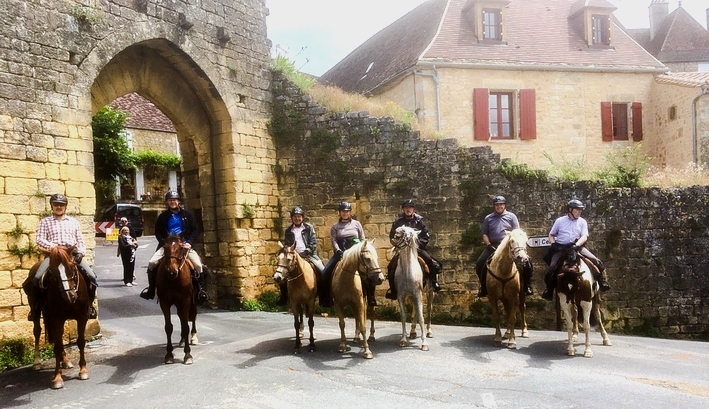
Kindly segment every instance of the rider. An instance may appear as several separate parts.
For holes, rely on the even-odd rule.
[[[359,221],[355,220],[351,217],[351,206],[349,202],[343,201],[338,205],[339,220],[332,225],[330,233],[331,241],[334,253],[323,270],[322,277],[322,286],[319,286],[319,302],[321,306],[326,307],[332,306],[332,301],[330,289],[333,273],[337,264],[341,259],[344,251],[365,239],[364,231]],[[374,295],[376,284],[370,283],[365,289],[368,305],[374,306],[377,305]]]
[[[284,245],[289,246],[296,244],[295,250],[302,257],[312,263],[315,269],[318,277],[322,278],[323,264],[317,254],[317,236],[313,225],[304,221],[304,210],[300,207],[294,207],[290,213],[292,223],[285,231]],[[287,288],[287,282],[281,282],[279,286],[281,294],[277,304],[286,306],[288,297]]]
[[[390,242],[395,245],[393,240],[397,229],[402,226],[406,226],[420,231],[418,238],[419,245],[418,250],[418,256],[424,260],[429,270],[429,278],[433,291],[438,292],[441,288],[437,280],[437,275],[441,273],[442,267],[440,263],[432,258],[427,251],[426,247],[430,239],[430,235],[421,215],[415,212],[415,202],[411,199],[405,199],[401,205],[402,213],[400,213],[398,218],[393,222],[389,234]],[[389,288],[384,296],[388,299],[397,300],[397,295],[394,278],[396,268],[398,261],[398,255],[392,258],[387,267],[387,279],[389,283]]]
[[[155,234],[158,244],[156,251],[149,261],[147,272],[149,286],[141,292],[140,297],[152,300],[155,296],[155,284],[158,265],[164,254],[165,241],[170,234],[176,234],[180,236],[183,248],[190,250],[187,256],[194,267],[192,274],[195,280],[198,291],[197,297],[199,302],[204,302],[208,300],[208,296],[203,287],[203,266],[199,255],[192,249],[193,245],[199,234],[198,227],[194,215],[189,211],[180,207],[180,193],[170,189],[165,195],[167,209],[158,216],[155,226]]]
[[[584,246],[587,241],[589,234],[587,221],[581,217],[582,210],[586,208],[582,202],[576,199],[572,199],[567,204],[566,208],[567,214],[556,219],[549,234],[549,242],[552,243],[544,259],[550,266],[545,275],[546,289],[542,295],[544,299],[553,300],[553,292],[556,285],[556,279],[555,272],[558,263],[563,254],[563,251],[569,248],[573,248],[578,251],[580,255],[587,258],[593,262],[598,269],[598,273],[593,276],[599,281],[600,291],[606,291],[610,289],[603,264],[599,259]]]
[[[96,276],[87,261],[83,259],[86,249],[78,220],[65,214],[69,199],[63,194],[57,193],[50,196],[50,203],[52,210],[52,215],[41,219],[37,229],[35,242],[38,248],[47,254],[51,248],[58,246],[75,247],[72,253],[75,263],[83,274],[86,281],[90,301],[89,318],[94,319],[98,316],[93,304],[98,286]],[[23,284],[23,288],[27,296],[30,309],[27,320],[32,321],[40,313],[41,295],[39,285],[42,278],[49,266],[50,259],[46,256],[40,264],[34,277],[28,277]]]
[[[517,216],[513,213],[506,210],[506,198],[500,195],[498,195],[493,198],[494,211],[486,216],[483,221],[482,228],[482,237],[483,241],[486,246],[476,263],[476,273],[479,278],[480,286],[478,297],[487,297],[486,281],[487,271],[487,261],[505,237],[507,231],[509,231],[520,228],[519,222]],[[523,273],[524,290],[526,295],[531,295],[533,292],[530,284],[531,278],[531,269],[525,266]]]

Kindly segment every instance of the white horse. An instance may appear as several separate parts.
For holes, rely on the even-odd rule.
[[[564,315],[568,333],[567,355],[574,356],[576,352],[573,344],[578,338],[578,329],[577,308],[581,308],[583,319],[583,327],[585,335],[585,347],[583,357],[593,357],[590,340],[590,320],[592,311],[598,322],[598,327],[603,339],[603,345],[608,346],[612,345],[603,324],[598,305],[600,301],[599,297],[598,286],[588,265],[573,249],[569,249],[562,263],[561,271],[558,277],[556,289],[562,311]]]
[[[399,253],[399,258],[394,277],[400,311],[402,327],[402,335],[398,346],[403,347],[408,346],[406,330],[407,313],[405,307],[406,296],[410,297],[413,301],[415,321],[411,321],[413,329],[417,320],[421,330],[421,350],[428,351],[428,346],[424,330],[423,301],[423,272],[418,259],[418,236],[421,231],[405,226],[401,226],[396,229],[393,239],[395,246]]]

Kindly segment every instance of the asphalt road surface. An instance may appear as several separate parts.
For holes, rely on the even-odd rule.
[[[375,342],[370,345],[375,359],[363,360],[359,346],[350,342],[351,350],[345,354],[336,353],[340,330],[334,317],[315,317],[317,352],[293,353],[294,333],[292,316],[284,313],[234,312],[200,308],[197,321],[199,344],[192,348],[194,365],[182,365],[183,350],[176,348],[176,364],[164,365],[165,341],[162,315],[158,305],[137,297],[145,282],[145,265],[155,246],[154,237],[142,237],[138,254],[137,287],[123,287],[120,259],[115,256],[115,246],[97,246],[96,271],[99,278],[101,338],[88,344],[87,355],[90,380],[77,380],[78,369],[64,370],[65,389],[50,390],[54,362],[46,361],[41,371],[20,368],[0,374],[0,408],[421,408],[683,408],[705,408],[709,406],[709,343],[651,339],[610,334],[613,346],[603,346],[598,332],[591,332],[594,358],[582,358],[583,346],[579,341],[575,357],[565,356],[566,332],[531,331],[529,338],[518,338],[518,349],[512,350],[492,346],[493,329],[434,325],[429,352],[419,351],[420,341],[414,339],[409,347],[399,348],[400,323],[377,322]],[[347,320],[347,335],[353,336],[353,321]]]

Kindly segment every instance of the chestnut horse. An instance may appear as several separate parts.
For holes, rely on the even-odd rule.
[[[372,311],[368,311],[362,289],[362,275],[366,275],[366,279],[374,280],[378,285],[383,282],[384,277],[378,263],[378,256],[372,242],[365,240],[354,245],[344,252],[342,259],[337,265],[333,274],[331,290],[335,308],[338,316],[341,333],[341,341],[337,351],[343,353],[347,351],[345,331],[344,307],[348,305],[352,308],[354,314],[356,331],[355,336],[355,343],[361,333],[362,339],[362,347],[364,351],[364,358],[369,359],[374,358],[369,346],[369,340],[366,334],[366,318],[368,312],[372,317],[372,329],[373,327],[373,316]]]
[[[173,329],[170,308],[175,305],[181,326],[180,345],[184,345],[184,354],[183,364],[188,365],[193,363],[190,345],[198,344],[196,325],[197,310],[190,271],[191,266],[187,258],[190,249],[182,248],[182,240],[178,235],[170,234],[165,241],[163,257],[159,264],[156,279],[156,290],[160,306],[164,316],[165,324],[165,331],[167,338],[167,352],[163,363],[168,364],[174,363],[173,347],[171,339]],[[189,321],[192,321],[192,329],[190,334]]]
[[[487,264],[488,272],[486,280],[488,291],[488,297],[492,310],[493,319],[496,329],[494,341],[496,346],[502,345],[502,336],[500,328],[500,317],[498,305],[498,301],[502,302],[506,316],[507,330],[505,337],[508,341],[506,346],[511,349],[516,349],[516,340],[514,332],[516,321],[516,314],[518,307],[522,316],[522,337],[527,337],[527,326],[525,316],[525,305],[526,297],[521,284],[522,280],[520,276],[521,265],[530,259],[526,250],[527,234],[519,228],[508,232],[491,257]]]
[[[46,331],[46,337],[53,343],[55,358],[55,368],[52,389],[59,389],[64,387],[61,368],[73,368],[73,365],[66,355],[63,339],[65,322],[72,319],[77,321],[77,344],[80,354],[78,379],[85,380],[89,378],[85,356],[85,330],[89,315],[90,302],[88,292],[88,285],[79,271],[71,255],[73,247],[54,246],[49,252],[49,266],[40,283],[44,302],[41,313]],[[41,332],[40,315],[39,310],[34,317],[34,334],[35,344],[33,369],[37,370],[41,369],[40,363],[39,344]],[[30,270],[29,277],[34,277],[40,264],[36,263]]]
[[[303,326],[304,312],[308,319],[310,335],[309,352],[315,352],[315,338],[313,333],[315,304],[317,293],[317,280],[312,266],[295,251],[295,242],[290,246],[284,246],[279,242],[281,248],[277,256],[277,267],[273,276],[274,280],[278,285],[282,280],[287,280],[288,296],[289,307],[294,316],[294,323],[296,338],[294,352],[299,354],[301,346],[301,330]]]

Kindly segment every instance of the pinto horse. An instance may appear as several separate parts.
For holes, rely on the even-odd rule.
[[[277,285],[286,279],[288,291],[289,307],[294,316],[294,325],[296,333],[294,352],[300,354],[301,342],[301,329],[303,325],[304,313],[308,318],[310,337],[309,352],[315,352],[315,338],[313,333],[315,304],[317,293],[317,279],[312,266],[295,251],[295,243],[291,246],[284,246],[279,242],[281,248],[277,256],[277,266],[273,277]]]
[[[424,330],[423,301],[423,271],[418,256],[418,236],[421,231],[405,226],[396,228],[393,240],[399,256],[394,278],[399,306],[402,326],[402,334],[399,343],[400,348],[408,346],[406,327],[407,316],[406,309],[406,298],[410,297],[413,302],[412,332],[415,332],[415,323],[418,322],[421,330],[421,350],[428,351],[428,346]]]
[[[345,331],[344,307],[350,305],[354,313],[356,330],[355,343],[361,333],[365,360],[374,357],[369,347],[369,341],[373,340],[374,325],[373,318],[373,311],[368,311],[363,294],[362,285],[363,275],[379,284],[383,283],[384,277],[378,263],[378,256],[372,242],[365,240],[354,245],[344,252],[342,259],[337,265],[333,274],[331,290],[335,308],[338,316],[341,333],[341,341],[337,351],[343,353],[347,351]],[[366,335],[366,319],[368,312],[372,318],[372,330],[369,340]]]
[[[585,342],[584,357],[594,357],[590,344],[590,324],[591,314],[595,314],[603,340],[603,345],[610,346],[611,342],[603,325],[602,318],[599,310],[600,296],[598,285],[591,272],[588,262],[584,261],[575,249],[569,248],[566,252],[561,264],[560,272],[558,276],[556,289],[562,311],[564,315],[568,332],[567,355],[574,356],[575,352],[574,343],[577,339],[578,331],[578,315],[579,307],[582,313]]]
[[[165,241],[163,257],[159,264],[156,277],[156,290],[160,306],[164,316],[165,324],[164,328],[167,338],[167,352],[163,363],[168,364],[174,363],[173,346],[171,339],[173,328],[170,309],[174,304],[181,324],[180,346],[184,345],[184,354],[183,364],[188,365],[193,363],[190,345],[198,345],[196,325],[197,310],[190,271],[191,267],[188,261],[188,253],[193,250],[182,247],[182,240],[178,235],[170,234]],[[189,324],[190,320],[192,324],[192,329],[190,334]]]
[[[522,270],[521,265],[528,262],[529,258],[526,250],[527,234],[519,228],[508,232],[489,260],[487,266],[488,272],[486,280],[489,302],[492,309],[493,319],[496,329],[494,341],[496,346],[500,346],[502,342],[498,301],[502,302],[506,316],[507,330],[505,337],[508,341],[506,346],[511,349],[516,349],[516,340],[514,332],[516,321],[516,314],[518,307],[522,317],[522,337],[527,337],[527,326],[525,316],[525,302],[526,298],[521,283],[520,271]]]
[[[49,252],[49,266],[41,281],[40,286],[43,290],[45,300],[41,313],[43,315],[47,338],[53,343],[55,358],[55,368],[52,389],[59,389],[64,387],[61,368],[73,368],[73,365],[66,355],[63,339],[65,322],[70,319],[77,320],[77,344],[80,354],[78,379],[85,380],[89,378],[84,351],[86,342],[85,335],[86,324],[88,320],[90,302],[87,283],[75,264],[72,255],[73,247],[54,246]],[[35,344],[33,369],[37,370],[41,369],[39,347],[41,331],[39,311],[34,317],[34,334]],[[34,277],[41,263],[36,263],[30,270],[29,277]]]

